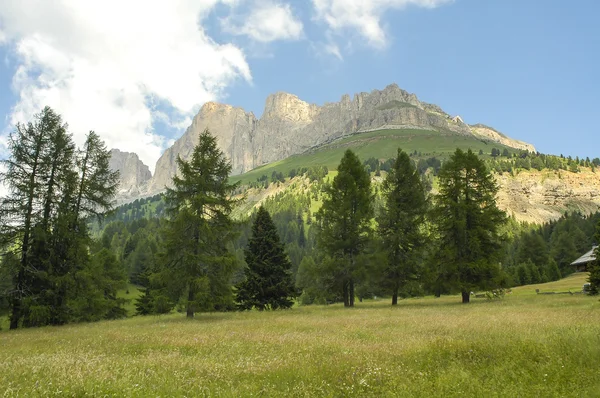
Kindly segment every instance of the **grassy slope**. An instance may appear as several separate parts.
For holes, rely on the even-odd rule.
[[[117,292],[117,297],[120,298],[126,299],[127,301],[124,307],[126,310],[128,316],[134,316],[136,311],[135,305],[135,301],[141,294],[140,287],[129,283],[126,289],[122,289]]]
[[[345,396],[598,396],[600,385],[596,372],[600,366],[600,304],[597,298],[578,295],[541,296],[527,293],[534,289],[530,286],[516,289],[502,301],[476,300],[469,305],[460,305],[458,297],[429,298],[404,300],[394,309],[385,301],[358,303],[356,309],[345,309],[339,305],[302,307],[283,312],[267,313],[254,312],[199,315],[195,321],[188,321],[180,314],[160,317],[139,317],[127,320],[0,333],[0,393],[24,395],[90,395],[112,394],[119,396]],[[579,289],[585,275],[581,274],[541,288],[545,290]]]
[[[408,153],[416,150],[427,157],[435,156],[442,158],[455,151],[457,147],[464,149],[470,148],[477,153],[481,149],[488,156],[493,147],[503,150],[504,146],[485,142],[472,137],[453,134],[443,134],[436,131],[403,129],[405,130],[382,130],[354,135],[331,143],[311,152],[292,156],[283,160],[265,165],[238,176],[232,177],[233,181],[251,182],[264,175],[270,176],[274,170],[287,174],[290,170],[305,167],[325,165],[331,170],[336,169],[345,150],[349,148],[355,151],[363,161],[371,157],[385,160],[396,156],[398,146]],[[515,149],[509,148],[510,153]]]

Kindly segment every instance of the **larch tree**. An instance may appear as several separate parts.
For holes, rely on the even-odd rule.
[[[324,194],[323,205],[317,214],[318,228],[317,244],[320,250],[330,258],[326,261],[325,272],[331,276],[344,301],[344,307],[354,307],[356,277],[364,263],[362,257],[372,236],[371,220],[374,214],[373,205],[374,196],[372,192],[369,174],[354,152],[347,150],[341,160],[338,171],[331,184],[324,187]]]
[[[399,148],[397,156],[381,187],[383,202],[378,218],[378,231],[385,252],[387,263],[383,273],[383,285],[392,295],[392,306],[397,304],[399,290],[408,283],[417,281],[421,273],[419,269],[419,255],[427,240],[427,234],[424,224],[427,211],[427,201],[424,188],[420,176],[408,155]]]
[[[73,300],[82,300],[95,289],[103,289],[89,282],[90,260],[89,249],[90,239],[84,217],[108,210],[116,188],[118,175],[108,169],[108,152],[99,138],[95,136],[95,145],[88,145],[91,133],[86,144],[89,161],[87,169],[94,169],[95,183],[86,185],[86,193],[80,194],[86,178],[77,166],[75,145],[60,116],[47,106],[35,117],[35,121],[26,125],[18,124],[9,139],[10,157],[3,162],[6,170],[1,176],[8,189],[8,196],[1,198],[0,215],[0,247],[4,248],[11,264],[13,281],[10,302],[10,327],[61,324],[77,318],[73,306]],[[85,207],[77,214],[78,203],[83,203],[85,197]],[[85,311],[94,311],[84,306]]]
[[[285,309],[292,306],[295,293],[291,272],[292,265],[285,251],[285,246],[281,241],[276,227],[268,211],[262,205],[258,211],[252,229],[252,234],[245,252],[246,267],[245,274],[246,279],[237,285],[237,297],[238,307],[242,310],[248,310],[255,308],[259,310],[278,309]]]
[[[438,257],[445,281],[454,290],[460,291],[462,295],[462,303],[470,302],[470,292],[475,289],[486,289],[494,286],[500,271],[499,263],[500,243],[501,239],[499,229],[506,220],[506,214],[496,206],[497,184],[481,159],[470,150],[466,152],[458,149],[442,167],[439,173],[439,193],[435,198],[435,206],[432,217],[436,221],[440,252]]]
[[[41,113],[35,116],[37,123],[17,124],[15,131],[9,136],[8,145],[11,157],[2,161],[6,170],[0,176],[9,191],[8,195],[2,199],[0,207],[0,232],[1,246],[9,250],[15,250],[19,253],[13,253],[13,257],[18,257],[19,261],[13,272],[13,290],[10,295],[10,329],[16,329],[23,315],[23,301],[29,291],[26,280],[31,272],[30,261],[31,239],[34,227],[41,218],[43,205],[41,199],[43,195],[42,175],[46,172],[43,160],[50,145],[50,138],[45,120],[52,117],[50,108],[45,108]]]
[[[185,161],[178,157],[177,162],[179,174],[173,178],[173,188],[168,188],[165,195],[166,209],[168,217],[165,233],[165,251],[162,255],[162,262],[159,279],[163,282],[170,297],[174,300],[179,300],[184,293],[188,296],[184,299],[188,318],[193,318],[196,311],[226,310],[233,307],[233,297],[231,281],[237,262],[229,247],[235,236],[233,225],[230,215],[236,202],[231,196],[237,185],[229,182],[228,178],[231,171],[231,165],[217,145],[216,138],[205,129],[199,136],[199,140],[189,161]]]

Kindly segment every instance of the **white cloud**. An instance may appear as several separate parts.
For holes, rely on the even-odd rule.
[[[240,78],[251,81],[251,73],[243,52],[231,44],[220,45],[206,35],[200,24],[217,3],[233,6],[240,0],[155,0],[109,0],[98,2],[75,0],[60,0],[49,2],[34,0],[3,0],[0,4],[0,42],[14,50],[18,64],[13,80],[13,88],[19,97],[11,116],[11,123],[28,120],[47,104],[61,114],[80,145],[88,130],[96,130],[109,146],[136,153],[152,169],[166,143],[164,138],[152,131],[152,121],[166,115],[156,114],[150,100],[156,98],[171,106],[177,120],[169,120],[174,126],[189,118],[202,103],[220,98],[227,87]]]
[[[297,40],[303,37],[303,25],[301,21],[295,17],[289,4],[285,4],[269,1],[256,1],[252,6],[252,10],[249,14],[244,16],[230,16],[221,20],[222,29],[230,34],[247,36],[253,40],[260,42],[270,42],[278,40]]]
[[[312,0],[315,13],[315,19],[326,24],[330,33],[347,36],[348,32],[356,31],[358,35],[366,39],[369,45],[376,48],[384,48],[387,43],[387,38],[381,20],[383,15],[391,9],[396,9],[400,10],[410,5],[428,8],[433,8],[446,3],[452,2],[454,0]],[[335,52],[331,52],[335,55],[338,56]]]

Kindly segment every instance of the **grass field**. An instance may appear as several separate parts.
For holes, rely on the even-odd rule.
[[[320,147],[314,151],[294,156],[259,167],[244,174],[232,177],[231,181],[251,182],[264,175],[271,176],[273,171],[283,172],[286,176],[290,170],[314,166],[327,166],[331,171],[336,169],[346,149],[351,148],[363,161],[371,157],[379,159],[388,159],[396,156],[398,147],[410,153],[416,150],[422,153],[426,157],[435,156],[439,158],[446,158],[458,148],[466,150],[470,148],[477,154],[481,149],[488,157],[493,146],[502,150],[506,147],[499,144],[485,142],[470,136],[464,136],[456,134],[443,134],[437,131],[407,129],[397,130],[391,129],[370,132],[353,135]],[[508,148],[509,152],[514,152],[514,148]]]
[[[133,316],[136,310],[135,305],[135,301],[141,294],[138,286],[132,284],[128,284],[127,288],[118,291],[116,297],[126,299],[127,301],[124,306],[127,312],[128,316]]]
[[[0,395],[7,396],[194,396],[389,397],[422,396],[589,397],[600,396],[600,303],[597,298],[580,295],[535,295],[535,288],[527,286],[516,289],[503,300],[493,301],[478,299],[467,305],[459,304],[459,297],[407,299],[393,309],[387,300],[358,303],[355,309],[345,309],[339,305],[299,307],[283,312],[201,314],[191,322],[182,315],[138,317],[125,320],[25,330],[0,332]],[[586,275],[580,274],[541,288],[557,291],[580,289]]]

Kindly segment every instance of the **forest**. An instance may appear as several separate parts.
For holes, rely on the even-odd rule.
[[[112,208],[119,176],[108,168],[109,152],[97,134],[90,132],[82,149],[75,146],[65,123],[51,108],[45,108],[31,123],[17,126],[9,141],[11,153],[2,176],[10,191],[0,202],[0,316],[9,316],[11,329],[125,317],[125,300],[116,293],[134,284],[143,292],[135,301],[137,315],[185,312],[190,319],[198,312],[283,309],[297,305],[340,303],[352,308],[356,301],[383,296],[396,306],[399,299],[429,295],[460,294],[462,303],[469,303],[472,292],[488,291],[491,298],[500,298],[510,287],[554,281],[573,273],[570,263],[597,243],[600,214],[565,213],[560,219],[539,226],[520,223],[497,208],[495,199],[498,188],[491,173],[515,173],[528,168],[578,171],[578,167],[597,167],[600,161],[524,152],[508,153],[492,148],[491,159],[458,148],[447,160],[399,150],[395,159],[360,159],[348,149],[335,172],[316,166],[261,177],[245,186],[230,181],[231,166],[208,130],[202,133],[189,162],[178,158],[179,174],[165,193]],[[289,181],[292,187],[265,200],[248,214],[236,212],[244,202],[246,189],[262,189]],[[598,265],[591,268],[592,292],[598,292]]]

